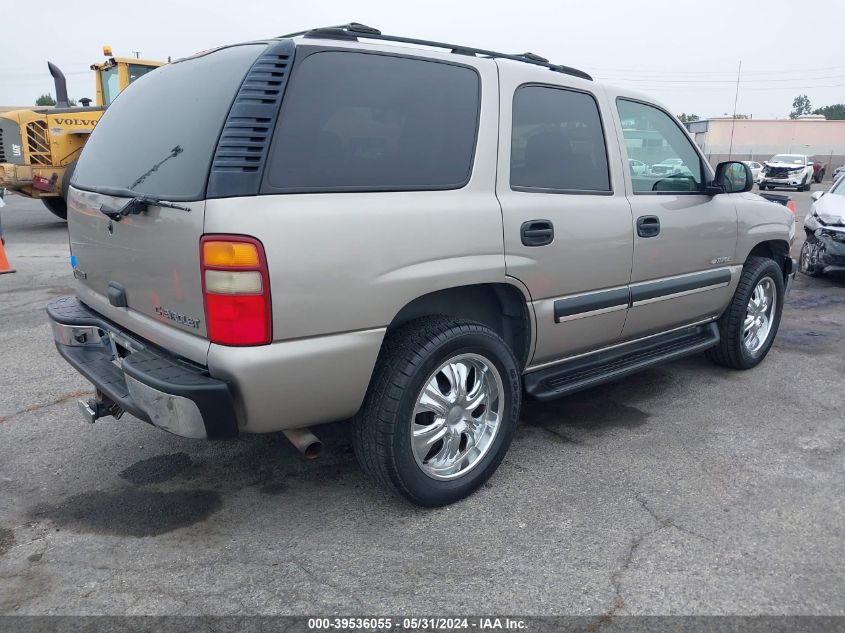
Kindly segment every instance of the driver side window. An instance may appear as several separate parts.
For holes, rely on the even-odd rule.
[[[617,104],[628,158],[642,163],[644,167],[630,171],[634,194],[675,193],[696,193],[702,190],[702,168],[699,156],[686,132],[679,127],[670,116],[658,108],[630,100],[619,98]]]

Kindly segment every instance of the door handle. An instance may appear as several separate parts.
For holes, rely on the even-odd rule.
[[[657,216],[649,215],[651,216],[642,216],[637,219],[637,233],[640,237],[647,238],[657,236],[660,232],[660,222]]]
[[[529,221],[522,223],[520,232],[522,244],[530,247],[541,246],[551,244],[554,239],[554,228],[551,221],[542,219]]]

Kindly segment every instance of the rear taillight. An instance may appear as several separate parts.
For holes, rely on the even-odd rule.
[[[266,259],[262,243],[251,237],[228,235],[204,235],[201,240],[201,270],[208,338],[214,343],[232,346],[246,346],[268,344],[272,339],[272,322],[270,290]]]
[[[787,205],[788,208],[792,215],[795,215],[795,204],[794,200],[790,199]]]

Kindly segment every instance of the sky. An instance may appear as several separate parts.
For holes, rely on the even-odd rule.
[[[506,52],[534,52],[556,62],[585,70],[599,80],[645,92],[677,113],[696,113],[702,118],[733,113],[738,66],[742,63],[736,112],[759,118],[786,118],[796,95],[807,94],[814,107],[845,102],[845,51],[842,46],[845,2],[834,0],[818,3],[783,0],[690,2],[686,0],[570,1],[433,0],[425,2],[375,0],[298,2],[263,0],[160,0],[96,2],[42,0],[36,4],[3,0],[4,27],[0,45],[0,106],[32,105],[40,94],[55,91],[45,62],[54,61],[65,73],[71,98],[96,97],[90,64],[102,61],[102,45],[110,44],[115,55],[131,56],[135,50],[147,59],[179,58],[223,44],[268,37],[309,28],[357,21],[380,29],[383,33],[450,42]]]

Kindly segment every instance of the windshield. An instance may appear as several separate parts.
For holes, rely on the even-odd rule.
[[[804,165],[804,157],[801,155],[796,155],[784,154],[782,155],[777,155],[773,156],[769,162],[775,163],[777,162],[781,163],[785,163],[797,165]]]
[[[119,92],[118,71],[116,65],[101,72],[101,77],[103,92],[104,105],[107,106],[113,102]]]
[[[845,178],[840,178],[834,185],[829,192],[831,194],[845,196],[845,185],[842,184],[845,183]]]
[[[163,66],[133,82],[106,111],[84,148],[72,178],[72,185],[77,188],[119,187],[169,200],[195,200],[204,198],[208,174],[218,138],[235,95],[245,75],[265,45],[251,44],[225,48],[214,52]]]

